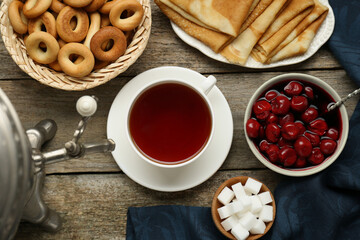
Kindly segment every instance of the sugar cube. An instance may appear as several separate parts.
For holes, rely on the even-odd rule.
[[[264,234],[266,227],[265,223],[262,220],[258,219],[257,219],[255,224],[254,225],[250,230],[250,233],[253,234]]]
[[[254,194],[258,194],[261,188],[262,184],[262,183],[255,180],[251,178],[248,178],[248,179],[245,184],[244,186],[245,190],[249,192]]]
[[[229,231],[231,229],[237,224],[238,224],[239,219],[234,215],[233,215],[221,222],[221,224],[225,230],[225,231]]]
[[[230,188],[226,187],[220,192],[220,193],[217,198],[220,202],[224,205],[228,204],[233,199],[235,195],[233,191]]]
[[[232,228],[231,233],[236,239],[241,240],[245,240],[249,235],[249,231],[244,228],[239,222],[237,225]]]
[[[242,203],[239,201],[234,201],[236,202],[232,202],[226,205],[229,206],[230,214],[231,215],[233,215],[239,212],[243,211],[244,208]]]
[[[251,207],[251,200],[249,196],[241,196],[238,200],[241,202],[244,208],[243,212],[244,211],[249,210]]]
[[[241,183],[240,181],[239,183],[237,183],[233,185],[232,186],[232,190],[233,190],[236,197],[237,198],[241,198],[239,197],[244,196],[246,195],[245,190],[242,184]]]
[[[259,212],[262,209],[263,205],[258,196],[259,195],[254,195],[249,197],[251,200],[251,207],[250,211],[253,213]]]
[[[224,206],[217,209],[217,210],[219,214],[219,217],[222,219],[229,217],[231,214],[231,210],[229,206],[230,205],[226,205]]]
[[[273,207],[269,205],[264,205],[261,211],[260,210],[259,219],[260,219],[265,222],[269,222],[273,220]]]
[[[272,202],[272,200],[271,195],[269,191],[265,191],[267,192],[263,192],[259,194],[258,195],[258,196],[260,199],[263,205],[265,205]]]
[[[256,222],[256,217],[250,212],[245,213],[239,220],[239,224],[240,222],[241,224],[246,230],[250,230],[254,225]]]

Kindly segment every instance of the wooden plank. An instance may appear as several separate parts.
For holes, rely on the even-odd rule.
[[[169,21],[165,15],[160,11],[153,1],[151,1],[152,13],[152,30],[149,42],[143,54],[134,65],[121,75],[124,76],[134,76],[146,70],[153,68],[157,66],[168,65],[185,67],[194,69],[202,73],[242,72],[262,72],[262,70],[250,69],[228,64],[218,62],[218,61],[211,59],[189,46],[176,36],[172,29]],[[303,69],[322,69],[339,68],[340,65],[325,46],[320,49],[313,57],[302,63],[287,67],[276,68],[269,71],[278,71]],[[1,39],[0,42],[0,70],[0,79],[24,79],[28,76],[15,64],[5,48]]]
[[[28,81],[24,80],[14,81],[0,81],[0,86],[9,97],[15,107],[22,122],[25,128],[29,128],[35,125],[39,121],[43,119],[50,118],[54,119],[58,125],[58,132],[54,139],[46,146],[46,150],[52,150],[62,147],[64,143],[70,140],[80,118],[75,109],[75,104],[77,99],[84,94],[95,95],[100,99],[97,113],[90,122],[81,140],[87,142],[106,137],[106,123],[109,109],[113,100],[118,92],[131,78],[126,77],[119,77],[102,86],[83,92],[67,92],[56,90],[40,84],[35,81]],[[264,82],[269,79],[282,73],[274,72],[265,72],[261,73],[251,73],[214,75],[218,80],[217,86],[223,93],[228,101],[233,115],[234,127],[234,136],[232,146],[226,161],[223,165],[221,169],[245,169],[262,168],[264,167],[254,156],[249,149],[245,140],[243,128],[243,118],[248,101],[257,88]],[[119,172],[118,167],[110,154],[94,154],[85,157],[51,165],[46,168],[48,173],[81,172]],[[356,89],[356,85],[348,78],[343,70],[329,71],[304,71],[303,73],[311,74],[322,79],[328,83],[342,96]],[[355,97],[346,103],[349,115],[352,113],[358,98],[359,97]]]
[[[268,170],[262,170],[258,171],[220,171],[204,183],[192,189],[184,191],[172,193],[159,192],[144,188],[131,180],[123,174],[59,175],[46,176],[44,191],[44,197],[49,206],[59,212],[63,220],[63,229],[56,233],[47,233],[38,228],[33,225],[26,223],[22,223],[19,228],[15,239],[92,239],[124,239],[126,234],[126,217],[128,206],[136,207],[162,205],[181,205],[210,207],[213,195],[222,182],[232,177],[244,175],[254,177],[263,182],[273,191],[277,184],[283,177]]]

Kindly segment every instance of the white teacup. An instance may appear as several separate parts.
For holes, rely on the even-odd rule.
[[[182,167],[198,159],[207,148],[213,136],[214,128],[214,121],[213,110],[207,95],[215,85],[217,79],[213,76],[205,77],[198,73],[189,69],[182,68],[184,74],[175,78],[168,78],[162,75],[157,76],[156,74],[135,94],[130,102],[129,110],[127,114],[126,131],[127,137],[134,151],[143,159],[147,162],[157,167],[170,168]]]

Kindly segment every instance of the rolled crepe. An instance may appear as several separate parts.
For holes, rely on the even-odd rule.
[[[257,44],[253,49],[251,53],[251,56],[256,60],[263,63],[268,59],[268,57],[274,49],[282,43],[286,38],[296,27],[312,10],[312,8],[308,8],[308,9],[302,12],[285,25],[270,38],[268,39],[264,42],[260,44]]]
[[[238,36],[241,26],[245,20],[248,15],[250,7],[251,7],[254,0],[171,0],[169,1],[173,4],[168,6],[181,15],[191,21],[198,23],[200,22],[209,28],[225,33],[234,37]],[[167,4],[169,0],[160,0],[165,4]],[[176,6],[175,8],[171,6]]]
[[[321,17],[325,15],[324,20],[327,15],[328,9],[328,8],[320,3],[318,0],[315,0],[315,6],[309,15],[307,15],[283,41],[269,54],[267,56],[266,64],[267,63],[275,62],[277,58],[271,59],[274,56],[298,36],[308,27],[315,21]]]
[[[240,33],[241,33],[246,29],[255,21],[258,16],[260,16],[271,3],[274,0],[260,0],[256,6],[253,10],[253,11],[250,10],[251,12],[243,24],[240,29]]]
[[[245,30],[230,44],[223,49],[220,53],[230,62],[242,65],[246,63],[251,51],[266,30],[274,20],[278,13],[282,8],[286,2],[286,0],[274,0],[256,20]]]
[[[323,14],[307,28],[299,35],[292,41],[282,49],[268,61],[270,63],[282,60],[288,58],[293,57],[304,54],[306,52],[315,36],[318,29],[321,25],[327,15],[327,11]]]
[[[308,10],[310,8],[312,9],[314,6],[314,0],[289,0],[283,10],[282,10],[274,21],[260,39],[259,44],[263,43],[279,30],[286,24],[304,11]]]
[[[234,38],[229,35],[211,30],[207,28],[202,27],[186,19],[166,5],[159,0],[155,0],[155,2],[163,13],[173,22],[177,25],[188,34],[193,37],[199,40],[211,48],[215,52],[219,52],[227,43]]]

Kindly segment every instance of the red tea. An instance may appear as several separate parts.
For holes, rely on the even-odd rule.
[[[142,93],[135,102],[130,112],[129,123],[129,128],[132,139],[139,151],[146,155],[149,159],[166,164],[174,164],[186,161],[192,158],[203,149],[207,142],[211,133],[212,123],[211,114],[208,105],[201,95],[189,87],[178,83],[164,83],[153,87]]]

